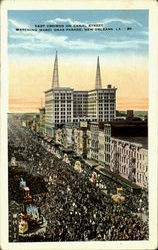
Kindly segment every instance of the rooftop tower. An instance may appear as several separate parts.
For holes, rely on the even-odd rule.
[[[52,83],[52,87],[53,89],[57,87],[59,87],[59,83],[58,68],[58,63],[57,50],[56,53],[54,64],[53,75]]]
[[[96,74],[95,89],[101,89],[102,88],[101,77],[100,66],[99,59],[99,55],[97,58],[97,65]]]

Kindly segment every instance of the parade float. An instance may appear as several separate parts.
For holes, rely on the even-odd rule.
[[[42,233],[42,234],[46,232],[46,229],[47,223],[44,217],[44,216],[39,213],[39,210],[37,206],[32,204],[30,204],[25,207],[25,212],[20,213],[18,217],[19,221],[19,225],[18,229],[19,233],[19,236],[24,237],[30,237],[34,235],[38,235]]]
[[[97,177],[97,173],[95,172],[93,172],[91,177],[90,180],[92,183],[96,183]]]
[[[67,154],[64,154],[63,161],[68,164],[70,164],[70,162]]]
[[[74,167],[74,169],[81,173],[82,171],[82,169],[80,161],[76,161]]]
[[[14,168],[18,166],[17,163],[16,159],[17,158],[13,157],[11,159],[11,167]]]
[[[24,237],[29,237],[42,234],[46,232],[47,221],[46,220],[42,214],[40,214],[39,209],[35,204],[32,204],[33,200],[31,195],[30,194],[30,188],[26,185],[26,181],[22,178],[20,180],[20,190],[22,191],[23,197],[23,201],[24,207],[23,212],[19,213],[18,218],[18,230],[19,236]]]
[[[22,190],[23,194],[23,201],[24,203],[28,203],[32,202],[32,196],[30,194],[30,189],[27,185],[26,187],[26,181],[22,180],[24,179],[22,177],[20,180],[20,189]]]
[[[26,181],[22,178],[20,178],[20,189],[23,190],[24,188],[25,186],[26,188]]]
[[[125,201],[125,196],[122,195],[123,189],[124,188],[117,188],[117,193],[111,196],[112,200],[118,203],[121,203]]]
[[[11,157],[11,158],[9,166],[9,172],[15,175],[16,176],[18,176],[22,173],[20,172],[25,172],[24,168],[21,167],[15,156]]]
[[[13,156],[12,158],[11,156],[10,165],[10,169],[8,169],[12,172],[18,173],[21,169],[20,169],[16,159],[17,158]]]

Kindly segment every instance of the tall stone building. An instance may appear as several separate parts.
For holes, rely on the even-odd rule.
[[[81,121],[92,121],[96,122],[105,121],[113,121],[116,116],[116,88],[109,85],[105,88],[102,88],[100,67],[99,58],[98,56],[97,61],[96,78],[95,85],[95,89],[87,91],[75,91],[74,89],[67,87],[60,87],[59,81],[58,70],[58,57],[56,51],[54,66],[52,84],[52,88],[46,91],[45,92],[45,131],[49,136],[54,137],[55,129],[62,126],[66,124],[78,123]]]
[[[98,89],[90,90],[88,93],[88,117],[89,117],[91,121],[101,122],[102,121],[111,121],[115,120],[116,116],[116,88],[111,86],[112,85],[108,85],[106,89]]]
[[[60,124],[60,126],[68,123],[73,123],[73,89],[64,87],[57,87],[53,89],[51,89],[45,92],[45,108],[46,112],[45,119],[45,127],[46,131],[45,132],[50,136],[54,136],[54,131]]]

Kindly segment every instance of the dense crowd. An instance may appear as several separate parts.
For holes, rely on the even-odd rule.
[[[106,187],[107,192],[102,192],[100,186],[88,181],[92,171],[87,172],[87,166],[83,167],[83,172],[81,173],[75,170],[72,164],[67,164],[61,159],[50,152],[50,146],[40,138],[39,138],[26,128],[23,128],[14,122],[9,121],[9,128],[8,148],[9,156],[9,160],[14,156],[28,174],[35,176],[42,176],[46,187],[45,191],[40,193],[34,192],[37,187],[37,183],[31,182],[29,187],[33,195],[34,202],[40,207],[40,211],[45,217],[48,224],[46,233],[42,239],[44,241],[76,241],[99,240],[144,240],[148,239],[148,221],[145,222],[138,216],[137,211],[141,204],[146,212],[148,210],[147,203],[147,198],[141,194],[137,195],[130,193],[125,190],[124,194],[126,198],[125,202],[121,204],[114,202],[111,198],[111,194],[115,192],[118,184],[104,176],[98,176],[98,180]],[[9,182],[10,189],[14,188]],[[18,189],[14,192],[19,192]]]

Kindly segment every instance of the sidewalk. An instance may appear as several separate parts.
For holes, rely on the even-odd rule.
[[[128,187],[128,188],[139,191],[142,189],[137,185],[133,183],[132,183],[126,179],[121,176],[116,174],[105,168],[101,166],[97,166],[95,169],[100,173],[107,176],[113,180],[120,183],[121,184]]]

